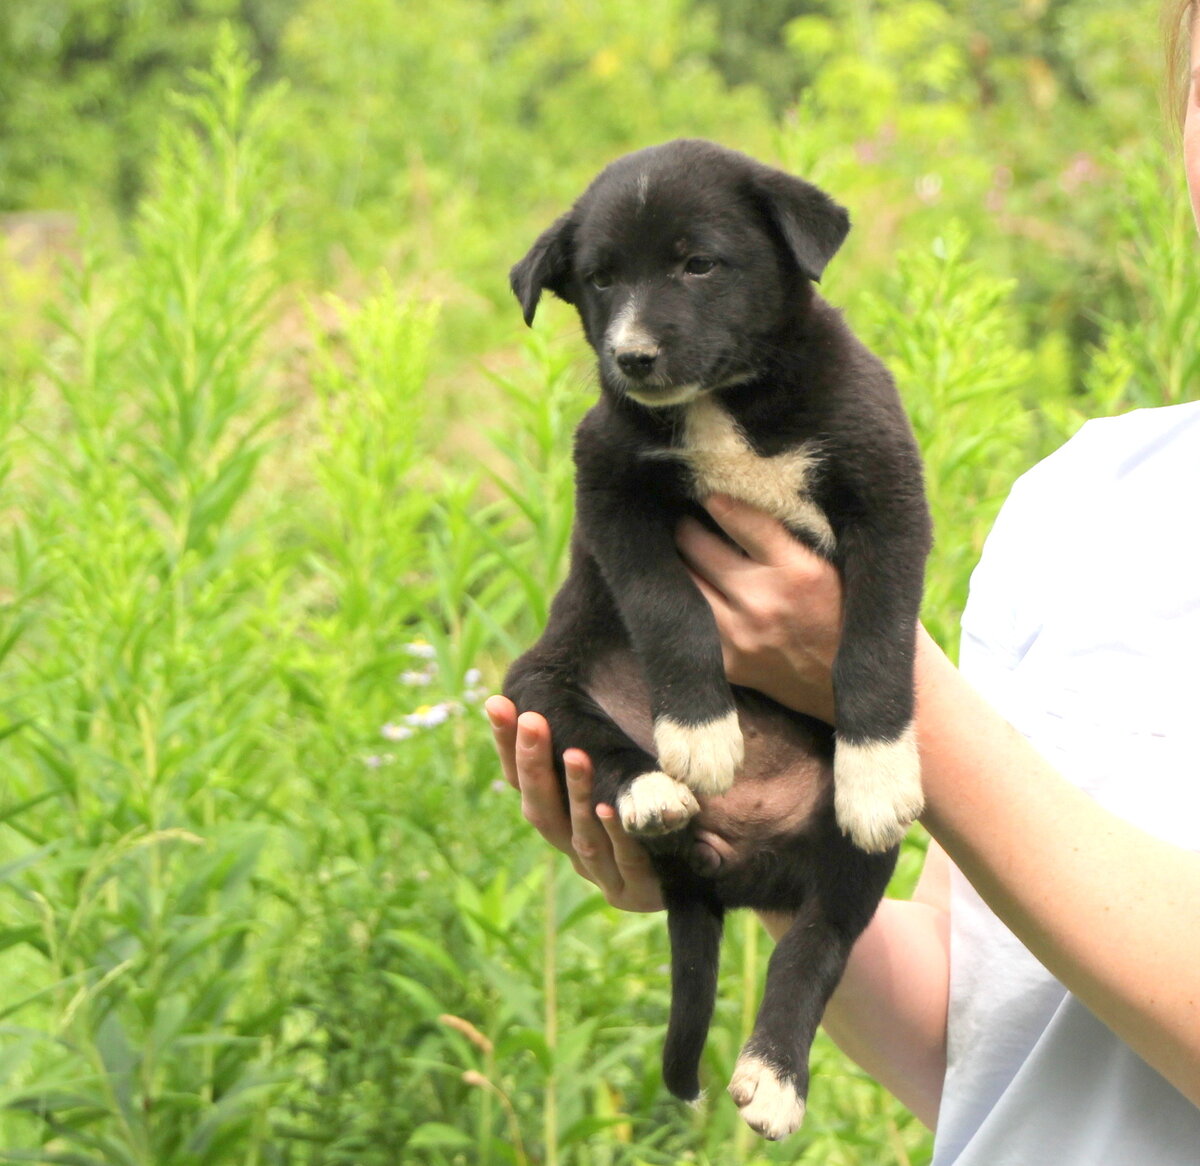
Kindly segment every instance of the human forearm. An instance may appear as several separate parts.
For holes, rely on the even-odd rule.
[[[923,631],[918,650],[918,733],[927,806],[923,822],[993,910],[1043,964],[1125,1042],[1194,1102],[1200,1104],[1200,947],[1192,920],[1200,899],[1200,856],[1158,840],[1110,813],[1058,774],[1032,747],[979,697]]]

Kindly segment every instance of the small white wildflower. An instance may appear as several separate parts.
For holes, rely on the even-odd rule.
[[[493,792],[500,793],[506,791],[509,787],[506,781],[500,779],[496,779],[491,782],[490,787]]]
[[[399,725],[389,722],[382,727],[381,734],[385,739],[393,741],[400,741],[412,737],[414,732],[412,728],[404,725]]]
[[[435,658],[436,654],[435,648],[425,640],[416,640],[405,645],[406,650],[411,656],[422,659],[431,660]]]
[[[405,716],[404,720],[407,725],[422,728],[429,728],[438,726],[446,722],[453,711],[449,703],[421,706],[413,712]]]
[[[469,704],[476,705],[488,695],[488,688],[481,686],[482,674],[479,668],[470,668],[464,676],[464,685],[463,700]]]
[[[375,769],[379,768],[393,761],[393,755],[389,754],[383,754],[379,755],[371,755],[364,758],[364,762],[368,768]]]
[[[399,678],[401,682],[407,685],[417,687],[424,687],[430,685],[434,679],[434,673],[430,671],[422,671],[410,670],[402,673]]]

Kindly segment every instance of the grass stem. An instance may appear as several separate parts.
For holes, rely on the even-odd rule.
[[[549,848],[545,858],[544,906],[543,984],[544,1002],[544,1036],[549,1050],[551,1067],[546,1079],[543,1115],[544,1159],[546,1166],[558,1166],[557,1062],[558,1044],[557,957],[558,936],[557,925],[556,885],[558,854]]]

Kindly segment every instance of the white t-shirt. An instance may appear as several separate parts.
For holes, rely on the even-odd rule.
[[[1090,422],[1066,445],[1019,480],[988,538],[964,615],[961,668],[977,688],[1060,772],[1106,807],[1160,838],[1200,851],[1200,401]],[[954,870],[951,889],[951,978],[948,1029],[948,1066],[935,1141],[934,1166],[1193,1166],[1200,1163],[1200,1112],[1103,1025],[1032,957]],[[1180,921],[1194,937],[1200,964],[1200,909]]]

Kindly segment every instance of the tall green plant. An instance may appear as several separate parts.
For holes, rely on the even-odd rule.
[[[1111,160],[1112,169],[1120,171],[1126,196],[1118,213],[1120,257],[1129,290],[1127,294],[1132,310],[1123,318],[1106,319],[1104,339],[1085,382],[1090,398],[1081,412],[1113,413],[1128,408],[1180,403],[1195,398],[1200,389],[1200,265],[1196,260],[1195,225],[1177,163],[1149,142],[1141,149]]]
[[[952,224],[929,246],[900,254],[887,294],[864,296],[854,316],[895,375],[925,460],[927,493],[934,521],[934,548],[927,573],[924,617],[936,639],[952,652],[969,576],[986,534],[1011,481],[1031,460],[1029,412],[1031,357],[1020,346],[1020,324],[1012,305],[1013,282],[987,273],[969,254],[969,239],[960,225]]]
[[[45,586],[44,611],[6,676],[29,723],[8,752],[9,791],[39,805],[2,838],[6,886],[25,948],[8,1017],[8,1053],[3,1063],[4,1131],[10,1160],[136,1164],[229,1162],[231,1153],[250,1161],[264,1144],[266,1107],[280,1080],[266,1057],[283,1005],[261,989],[269,975],[270,905],[253,906],[252,880],[272,831],[249,806],[269,802],[280,775],[263,746],[280,702],[256,664],[253,529],[239,518],[275,419],[256,359],[272,286],[269,242],[270,180],[264,168],[264,107],[247,98],[253,70],[226,38],[164,142],[155,169],[156,193],[138,216],[135,250],[126,260],[90,251],[72,283],[51,374],[57,397],[44,407],[56,428],[40,435],[45,450],[26,490]]]

